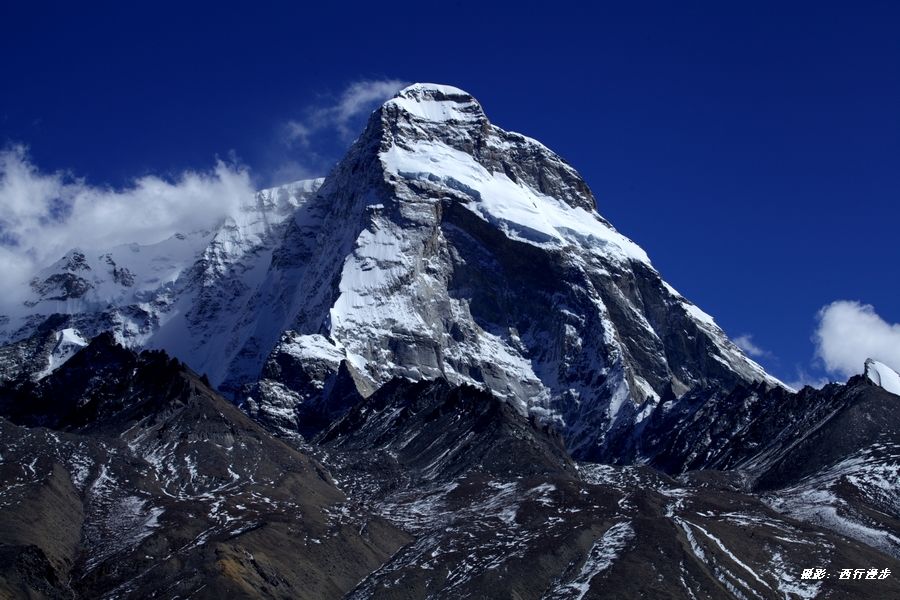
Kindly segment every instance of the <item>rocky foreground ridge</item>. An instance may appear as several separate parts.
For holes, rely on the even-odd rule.
[[[689,426],[649,464],[615,465],[572,461],[557,430],[480,388],[446,382],[393,379],[369,397],[358,396],[351,409],[309,441],[281,437],[250,419],[183,364],[155,350],[136,354],[103,334],[40,382],[21,380],[0,387],[0,596],[22,598],[268,597],[273,598],[886,598],[900,594],[897,578],[839,579],[840,569],[900,569],[897,480],[900,452],[895,397],[862,376],[847,383],[776,399],[783,413],[745,418],[743,453],[718,444],[684,445],[701,427],[709,408],[698,407]],[[790,422],[798,404],[808,408],[809,420],[787,426],[781,437],[800,441],[792,446],[771,433],[778,423]],[[805,580],[800,576],[808,568],[827,568],[829,579]],[[760,393],[743,389],[740,398]],[[688,446],[703,450],[680,454]]]

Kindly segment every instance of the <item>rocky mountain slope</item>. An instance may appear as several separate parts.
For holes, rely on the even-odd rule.
[[[761,386],[736,388],[724,396],[692,396],[671,407],[664,404],[648,417],[631,459],[670,473],[721,471],[731,473],[742,489],[758,493],[771,505],[784,513],[818,524],[864,542],[898,558],[900,553],[900,397],[875,383],[867,374],[853,377],[846,385],[831,384],[819,390],[808,387],[797,393]],[[882,375],[894,372],[883,366]]]
[[[272,437],[176,360],[158,352],[132,353],[105,335],[98,338],[59,369],[36,384],[25,383],[0,389],[0,566],[0,596],[39,598],[254,597],[311,598],[340,597],[409,540],[408,536],[382,519],[358,510],[336,486],[326,469],[309,454]]]
[[[701,419],[698,411],[669,423],[671,442],[639,460],[654,466],[620,466],[571,462],[557,432],[480,389],[434,381],[393,380],[367,398],[362,397],[314,440],[320,456],[356,500],[408,532],[416,539],[358,585],[348,598],[866,598],[891,597],[897,584],[890,574],[898,563],[900,439],[895,397],[861,376],[846,384],[794,394],[762,384],[733,391],[731,402],[706,400],[707,417],[717,404],[720,422]],[[820,579],[801,579],[804,569],[823,568],[828,575]],[[859,575],[883,579],[840,578],[844,568]],[[679,448],[693,448],[693,469]],[[749,408],[735,412],[736,397]],[[648,429],[645,451],[651,448],[652,433]]]
[[[896,551],[855,534],[866,529],[841,512],[819,520],[803,503],[834,488],[851,501],[861,478],[873,476],[864,460],[877,461],[860,437],[845,447],[863,447],[862,460],[826,459],[811,477],[797,474],[791,486],[755,493],[751,469],[693,471],[673,477],[647,466],[615,466],[572,462],[557,431],[484,390],[437,381],[392,380],[368,397],[358,395],[345,415],[329,424],[310,447],[295,437],[283,441],[253,422],[182,365],[159,351],[138,354],[118,346],[109,335],[98,338],[37,384],[26,379],[0,387],[0,556],[0,593],[10,597],[81,598],[220,598],[607,598],[887,598],[900,594],[898,579],[880,573],[900,569]],[[866,382],[843,389],[864,404],[886,392]],[[801,579],[803,569],[824,567],[831,575],[822,579]],[[876,579],[840,578],[841,568],[866,574],[877,567]],[[896,504],[877,507],[898,514]]]

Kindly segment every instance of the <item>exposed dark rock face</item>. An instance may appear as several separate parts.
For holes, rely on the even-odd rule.
[[[513,407],[484,391],[466,386],[452,387],[444,380],[414,383],[402,380],[392,380],[367,399],[362,399],[343,417],[316,439],[316,443],[327,448],[363,452],[375,449],[388,452],[394,457],[405,476],[417,481],[451,480],[473,470],[490,475],[519,476],[566,473],[575,474],[575,467],[565,450],[560,436],[552,427],[540,424],[535,418],[523,418]]]
[[[739,489],[760,494],[770,505],[796,517],[822,525],[869,544],[896,557],[900,557],[900,465],[900,399],[861,375],[853,378],[845,385],[831,384],[818,391],[808,386],[798,393],[760,385],[736,388],[729,393],[694,393],[676,402],[663,402],[649,416],[638,433],[624,432],[618,446],[611,446],[607,458],[625,464],[638,460],[672,474],[691,472],[723,471],[731,474]]]
[[[69,318],[64,315],[52,315],[37,327],[33,335],[15,343],[0,347],[0,383],[6,382],[17,379],[26,379],[35,377],[47,369],[50,364],[55,351],[60,347],[60,333],[69,323]]]
[[[392,381],[361,402],[316,439],[324,459],[354,499],[408,531],[415,539],[351,592],[349,598],[646,598],[793,598],[810,597],[863,598],[895,593],[896,580],[888,578],[876,583],[838,579],[839,568],[872,563],[893,570],[898,558],[834,528],[834,521],[808,519],[797,511],[781,515],[778,494],[759,496],[751,491],[745,471],[694,471],[673,479],[649,467],[571,464],[557,435],[476,388],[449,386],[440,380],[431,382]],[[800,580],[800,572],[814,564],[830,568],[831,578],[821,581]]]
[[[677,403],[662,404],[649,416],[631,455],[620,451],[619,459],[627,460],[642,457],[658,468],[673,473],[701,469],[747,469],[754,473],[754,488],[763,489],[795,482],[853,454],[875,442],[900,444],[900,399],[861,376],[855,376],[846,385],[830,384],[819,390],[807,387],[797,393],[762,386],[738,387],[726,394],[691,394]]]

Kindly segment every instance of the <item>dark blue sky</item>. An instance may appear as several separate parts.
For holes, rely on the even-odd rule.
[[[503,3],[451,2],[332,3],[332,8],[290,4],[119,3],[87,8],[64,4],[6,2],[0,10],[0,46],[5,57],[0,89],[0,142],[28,144],[33,162],[43,170],[67,169],[93,183],[121,186],[138,176],[210,168],[216,157],[234,153],[265,185],[287,158],[320,168],[338,156],[346,140],[328,140],[315,158],[282,143],[284,123],[334,96],[355,80],[384,78],[449,83],[473,92],[496,124],[538,138],[577,166],[595,192],[601,213],[646,249],[659,270],[673,285],[711,314],[731,335],[752,334],[754,343],[772,353],[758,360],[784,380],[796,380],[799,368],[817,376],[811,339],[820,307],[837,299],[862,300],[892,324],[900,321],[898,228],[900,212],[900,4],[895,2],[793,3]]]

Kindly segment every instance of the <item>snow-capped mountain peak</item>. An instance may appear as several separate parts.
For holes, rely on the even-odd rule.
[[[870,358],[865,361],[864,372],[867,378],[875,384],[881,387],[887,391],[900,396],[900,374],[882,362]]]
[[[739,383],[779,383],[732,344],[715,322],[661,279],[644,251],[601,216],[590,188],[570,163],[535,140],[494,126],[473,96],[452,86],[417,84],[407,87],[373,113],[366,129],[327,178],[260,191],[227,219],[208,230],[180,233],[150,246],[128,245],[101,251],[74,250],[36,277],[22,318],[6,322],[6,340],[27,339],[52,315],[65,316],[55,327],[77,330],[84,339],[110,329],[121,344],[164,349],[210,377],[211,382],[286,430],[296,428],[311,410],[330,415],[343,403],[329,398],[340,376],[367,395],[394,377],[416,380],[444,379],[485,389],[525,413],[562,424],[570,449],[583,457],[599,451],[610,431],[635,428],[664,398],[678,398],[690,390],[709,387],[728,389]]]
[[[470,94],[456,87],[444,85],[423,83],[417,83],[403,89],[393,98],[387,101],[385,106],[395,107],[412,117],[433,123],[485,121],[486,117],[480,104]]]
[[[709,317],[663,282],[644,251],[598,214],[593,194],[574,168],[540,143],[492,125],[472,95],[448,86],[415,83],[373,113],[367,128],[323,185],[316,199],[316,220],[302,219],[286,234],[285,246],[303,249],[291,260],[283,260],[269,277],[292,291],[288,298],[274,290],[267,294],[277,303],[267,314],[284,315],[286,333],[263,369],[264,381],[247,399],[264,418],[268,409],[275,424],[290,429],[312,405],[318,410],[338,369],[334,356],[343,356],[358,384],[371,391],[395,376],[415,380],[440,378],[485,388],[524,411],[564,424],[570,448],[584,455],[594,451],[613,427],[631,427],[664,396],[678,396],[695,387],[760,381],[780,385],[744,355]],[[309,246],[310,235],[324,236],[323,245]],[[256,340],[273,339],[271,330]]]

